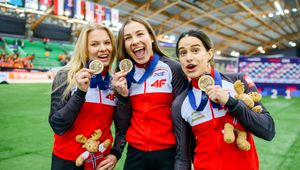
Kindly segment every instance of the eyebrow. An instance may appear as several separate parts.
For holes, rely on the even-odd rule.
[[[201,45],[199,44],[193,44],[195,45],[191,45],[191,47],[197,47],[197,46],[201,47]]]
[[[145,30],[137,30],[136,33],[143,32],[147,31]]]
[[[177,50],[179,51],[185,48],[183,47],[181,47]]]
[[[96,43],[100,42],[101,41],[95,40],[91,40],[88,42],[93,43],[97,42]],[[107,41],[111,41],[109,37],[108,39],[103,40],[104,42]]]
[[[195,45],[191,45],[191,47],[201,47],[201,45],[199,44],[193,44]],[[184,49],[184,47],[180,47],[178,50],[178,51],[182,49]]]
[[[134,33],[145,32],[145,30],[144,30],[138,30]],[[130,36],[130,34],[125,34],[124,37],[126,36]]]

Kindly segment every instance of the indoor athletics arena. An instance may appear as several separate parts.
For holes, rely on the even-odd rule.
[[[78,107],[77,111],[67,123],[62,120],[58,124],[66,123],[68,128],[60,134],[53,129],[55,125],[51,124],[54,101],[53,96],[56,92],[53,83],[55,76],[68,65],[79,68],[72,64],[74,56],[86,55],[80,68],[91,68],[92,52],[89,48],[97,48],[89,43],[89,38],[79,39],[88,24],[106,26],[111,32],[116,42],[109,41],[110,49],[106,53],[111,57],[111,51],[116,49],[116,59],[100,59],[100,78],[107,90],[111,90],[110,94],[102,97],[99,82],[95,86],[99,92],[93,100],[113,100],[112,108],[122,102],[118,89],[108,81],[115,80],[116,70],[121,69],[119,58],[129,57],[129,73],[122,77],[126,82],[123,87],[128,93],[128,100],[135,103],[128,104],[131,108],[132,115],[126,137],[133,126],[139,126],[142,134],[159,132],[160,126],[149,130],[147,122],[150,118],[140,125],[135,125],[135,106],[146,109],[154,105],[141,106],[143,102],[153,101],[145,97],[139,101],[133,100],[139,82],[127,82],[141,69],[148,74],[144,83],[144,94],[148,94],[146,84],[150,76],[166,76],[147,69],[147,64],[151,65],[156,55],[146,56],[147,52],[155,50],[156,46],[173,62],[182,64],[190,59],[201,64],[204,57],[199,55],[206,47],[201,39],[199,49],[180,47],[177,55],[176,43],[181,41],[180,34],[190,30],[203,31],[214,44],[209,56],[214,58],[213,68],[223,75],[242,74],[248,77],[244,79],[248,84],[244,92],[248,97],[249,88],[255,85],[260,99],[253,104],[262,103],[275,125],[273,129],[275,136],[270,141],[262,138],[258,133],[271,127],[258,120],[267,113],[258,113],[242,122],[238,116],[233,118],[241,121],[248,135],[254,140],[259,166],[259,170],[300,170],[300,93],[300,0],[93,0],[0,0],[0,163],[0,170],[42,170],[55,169],[51,162],[56,152],[60,152],[57,145],[61,147],[72,146],[67,143],[57,144],[58,139],[63,140],[65,135],[74,128],[77,120],[77,112],[81,113],[84,107]],[[74,83],[79,69],[73,69],[74,73],[71,77],[74,81],[67,94],[67,104],[78,90],[82,90],[83,86],[89,89],[87,93],[91,95],[89,84],[98,77],[89,71],[82,84]],[[146,31],[145,33],[133,32],[137,27],[129,29],[127,20],[132,17],[138,17],[150,24],[154,34],[144,24],[140,24]],[[202,155],[197,152],[197,146],[201,149],[202,140],[197,140],[193,149],[189,149],[189,169],[198,169],[194,160],[202,159]],[[108,169],[123,170],[126,159],[128,143],[125,148],[116,164]],[[170,129],[175,162],[179,159],[175,151],[180,139],[175,140],[174,124],[170,123]],[[152,89],[169,85],[174,89],[178,88],[169,79],[148,85]],[[185,67],[180,65],[187,78],[186,82],[194,82],[195,77],[191,77],[185,72],[193,72],[199,65]],[[116,128],[114,122],[107,129],[114,139]],[[128,42],[132,40],[139,48],[129,52]],[[66,75],[58,84],[64,87],[70,82]],[[154,143],[156,137],[148,135],[145,144]],[[140,54],[148,59],[146,63],[139,63],[138,58]],[[221,101],[211,99],[205,86],[201,94],[208,96],[210,101]],[[177,100],[175,95],[171,102],[169,121],[175,109],[171,109],[172,102]],[[71,162],[75,167],[75,160],[70,158],[58,158]],[[203,97],[193,95],[195,101],[202,102]],[[244,102],[236,96],[232,95],[233,101]],[[101,156],[105,158],[110,152],[106,149]],[[87,95],[82,99],[85,105],[89,100]],[[57,107],[66,107],[61,99]],[[208,76],[214,80],[211,85],[217,86],[215,77]],[[93,133],[83,132],[86,137],[90,137]],[[224,162],[218,169],[227,169]],[[76,47],[76,43],[83,39],[81,46]],[[225,113],[231,115],[228,109],[225,103]],[[102,80],[104,74],[109,75],[107,80]],[[99,138],[97,142],[104,143],[104,138]],[[193,114],[202,114],[202,111],[196,110]],[[58,110],[60,118],[66,116]],[[219,148],[220,158],[224,152]],[[237,137],[238,133],[233,132],[233,137]],[[187,114],[183,108],[181,115]],[[196,125],[191,128],[194,134]],[[111,115],[110,123],[115,121]],[[199,119],[194,118],[191,124]],[[203,80],[206,85],[210,81]],[[157,137],[165,137],[160,133]],[[193,146],[191,142],[186,148]],[[82,50],[80,54],[74,52]],[[238,144],[232,143],[234,148]],[[148,38],[148,42],[142,37]]]

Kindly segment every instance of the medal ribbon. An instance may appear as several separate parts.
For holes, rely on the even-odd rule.
[[[200,103],[198,107],[197,108],[195,96],[192,90],[193,88],[192,83],[190,83],[188,89],[188,98],[190,103],[192,107],[195,111],[203,111],[208,102],[208,98],[207,94],[203,91],[202,90],[201,101]],[[220,85],[222,88],[222,81],[220,73],[217,70],[211,69],[211,75],[214,79],[215,83],[215,85]],[[215,103],[211,101],[213,108],[221,108],[221,105],[219,103]]]
[[[108,70],[103,80],[102,75],[101,73],[100,73],[92,76],[91,79],[90,84],[90,88],[96,88],[98,86],[99,89],[104,90],[108,89],[109,88],[110,78],[110,77]],[[89,65],[91,61],[89,61],[86,66],[88,69],[89,67]]]
[[[145,72],[142,76],[138,81],[135,80],[133,76],[134,76],[135,71],[135,67],[133,67],[133,69],[129,72],[127,76],[127,80],[131,83],[132,81],[132,83],[136,83],[140,84],[142,83],[151,75],[155,68],[160,58],[160,56],[156,53],[155,52],[154,56],[147,67],[146,66]]]
[[[104,90],[108,89],[109,88],[110,76],[108,72],[107,72],[103,80],[101,73],[96,75],[93,75],[91,79],[90,86],[90,88],[96,88],[98,86],[99,89]]]

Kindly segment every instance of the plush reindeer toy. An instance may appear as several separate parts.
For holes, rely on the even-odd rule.
[[[108,148],[111,142],[109,139],[107,139],[102,143],[100,145],[100,141],[96,141],[101,137],[102,133],[102,132],[100,129],[96,130],[95,130],[94,134],[92,134],[91,138],[87,139],[86,137],[81,134],[76,136],[76,141],[83,144],[83,146],[81,146],[87,150],[81,154],[76,160],[76,166],[81,166],[83,163],[84,161],[84,169],[87,170],[95,170],[97,166],[103,159],[104,154],[103,156],[104,151]]]

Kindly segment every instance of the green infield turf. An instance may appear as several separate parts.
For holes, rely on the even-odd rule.
[[[53,138],[53,133],[48,123],[48,118],[50,98],[50,84],[0,84],[0,170],[45,170],[50,169],[51,153]],[[275,121],[276,127],[276,137],[270,142],[255,138],[256,145],[259,156],[261,169],[264,170],[274,169],[287,170],[300,170],[300,115],[300,98],[294,98],[287,100],[282,97],[275,99],[271,99],[268,97],[264,97],[263,102],[270,112]],[[122,158],[118,163],[116,169],[121,170],[124,162],[124,154]]]

